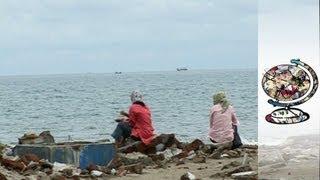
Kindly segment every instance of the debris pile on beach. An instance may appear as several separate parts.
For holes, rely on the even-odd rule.
[[[218,146],[211,144],[204,144],[201,140],[197,139],[189,143],[181,143],[176,139],[174,134],[159,135],[155,140],[154,146],[146,147],[139,143],[135,142],[118,149],[117,153],[111,162],[105,166],[98,166],[94,164],[90,164],[86,169],[80,169],[73,165],[57,163],[58,162],[51,163],[46,160],[38,158],[35,154],[29,154],[19,157],[15,157],[10,154],[10,148],[5,146],[1,148],[3,153],[0,157],[0,179],[46,179],[63,179],[70,178],[74,179],[91,178],[121,178],[131,174],[138,174],[137,179],[145,174],[150,170],[156,171],[162,169],[172,169],[178,173],[182,170],[185,172],[178,175],[180,179],[204,179],[204,177],[199,177],[199,174],[207,172],[207,178],[222,179],[257,179],[257,145],[243,145],[242,147],[232,150],[228,150],[218,151]],[[192,164],[202,166],[197,168],[198,173],[190,172]],[[215,171],[210,170],[214,165]]]
[[[277,145],[263,145],[259,146],[259,174],[264,178],[268,178],[281,177],[291,179],[289,178],[301,179],[299,178],[308,179],[313,179],[313,177],[319,177],[319,148],[320,144],[319,139],[319,135],[305,135],[301,136],[291,137],[281,144]],[[304,176],[303,173],[307,173]]]

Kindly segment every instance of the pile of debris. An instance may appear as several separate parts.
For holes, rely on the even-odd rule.
[[[245,145],[240,148],[232,150],[224,150],[220,151],[218,146],[211,144],[204,144],[201,140],[197,139],[189,143],[184,143],[180,142],[176,139],[174,134],[162,134],[156,138],[151,145],[146,146],[140,142],[131,142],[118,149],[116,156],[105,166],[98,166],[94,164],[90,164],[86,169],[80,169],[72,165],[57,163],[51,163],[46,160],[38,158],[35,154],[29,154],[19,157],[11,156],[8,150],[1,150],[5,153],[0,157],[0,164],[8,170],[17,172],[25,177],[36,179],[46,178],[55,179],[62,179],[71,178],[75,179],[84,178],[88,178],[120,176],[120,177],[130,173],[139,174],[143,174],[143,170],[146,168],[158,169],[159,168],[166,168],[173,164],[177,166],[188,163],[206,163],[208,159],[239,158],[243,157],[242,162],[238,162],[234,161],[229,164],[224,165],[219,173],[212,175],[211,179],[218,177],[223,178],[227,177],[237,179],[257,179],[256,167],[250,163],[257,155],[257,146],[253,145]],[[180,177],[182,179],[195,179],[193,174],[188,172]],[[6,179],[1,177],[0,172],[0,179]]]
[[[296,165],[300,165],[304,164],[309,166],[313,166],[316,168],[320,165],[318,164],[319,160],[319,148],[320,144],[319,139],[319,135],[312,134],[310,135],[302,135],[294,137],[290,137],[282,143],[278,145],[261,145],[259,148],[259,174],[268,176],[273,174],[277,172],[281,172],[284,168],[285,169],[292,167],[299,167]]]

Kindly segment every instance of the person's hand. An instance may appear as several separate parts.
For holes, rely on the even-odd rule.
[[[120,112],[120,116],[130,117],[129,116],[129,114],[127,112],[123,111],[122,111]]]
[[[114,120],[117,122],[128,122],[129,120],[129,118],[125,116],[120,115],[119,117]]]

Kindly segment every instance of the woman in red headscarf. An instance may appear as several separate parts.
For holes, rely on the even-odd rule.
[[[154,129],[152,123],[151,113],[149,107],[144,103],[142,94],[137,91],[133,91],[131,95],[131,100],[132,104],[129,109],[129,113],[128,116],[118,123],[117,127],[113,133],[112,132],[112,136],[116,141],[116,145],[119,146],[123,143],[126,138],[130,137],[135,140],[138,140],[142,141],[145,145],[149,145],[153,139],[154,137]]]

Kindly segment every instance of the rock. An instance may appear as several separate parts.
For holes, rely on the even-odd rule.
[[[27,166],[26,169],[29,170],[34,170],[39,169],[37,168],[41,165],[37,162],[35,162],[31,161]]]
[[[95,170],[93,170],[92,172],[91,170],[91,175],[94,177],[101,177],[103,174],[103,172]]]
[[[192,159],[193,163],[206,163],[206,157],[205,156],[201,156],[197,155]]]
[[[28,176],[36,174],[35,173],[35,171],[31,169],[27,169],[29,170],[25,170],[22,174],[24,176]]]
[[[33,154],[26,154],[22,156],[21,155],[21,159],[25,164],[29,164],[32,160],[32,162],[39,162],[40,160],[40,159],[37,155]]]
[[[72,178],[72,180],[81,180],[80,176],[78,175],[74,175],[70,178]]]
[[[46,160],[43,160],[43,159],[39,161],[39,163],[42,169],[46,169],[47,168],[51,169],[55,166]]]
[[[82,170],[81,169],[80,175],[88,175],[90,172],[86,169]]]
[[[197,155],[194,151],[190,151],[188,154],[188,156],[186,158],[190,160],[191,160],[197,156]]]
[[[41,171],[40,171],[38,172],[37,173],[38,177],[43,178],[47,177],[47,174]]]
[[[220,169],[223,170],[233,168],[241,165],[242,164],[237,161],[232,161],[232,162],[225,165]]]
[[[60,174],[62,173],[57,173],[57,172],[49,176],[50,178],[50,180],[66,180],[66,178],[62,175]]]
[[[176,164],[176,166],[178,166],[186,163],[185,162],[185,161],[182,160],[178,160]]]
[[[111,169],[117,169],[119,167],[124,165],[124,164],[121,160],[119,152],[118,154],[116,154],[114,158],[108,163],[107,167]]]
[[[170,149],[170,148],[162,152],[158,152],[157,154],[163,154],[163,155],[166,160],[170,160],[179,156],[182,152],[182,150],[175,148]],[[182,155],[184,156],[177,158],[180,159],[187,156],[187,154]]]
[[[113,168],[110,172],[110,174],[115,175],[116,175],[117,171],[114,169]]]
[[[167,169],[168,167],[167,161],[159,161],[155,163],[157,164],[156,168],[160,168]]]
[[[236,173],[232,174],[231,177],[237,180],[254,180],[258,179],[258,173],[255,171],[246,171],[248,172],[244,172]]]
[[[248,164],[249,159],[248,158],[248,154],[246,153],[243,158],[241,165],[243,166],[247,164]]]
[[[132,173],[141,174],[142,174],[143,169],[143,165],[141,164],[134,164],[132,165],[124,166],[124,169]]]
[[[165,150],[165,145],[161,143],[161,144],[156,145],[156,146],[155,149],[156,147],[156,152],[162,151]]]
[[[146,155],[140,153],[134,152],[136,153],[124,154],[119,154],[119,161],[122,162],[118,164],[125,165],[130,165],[140,163],[145,165],[146,166],[154,165],[154,162],[151,157],[149,157]]]
[[[53,169],[47,168],[43,169],[42,171],[48,175],[51,175],[53,173]]]
[[[197,139],[192,142],[186,145],[183,149],[183,151],[187,151],[188,152],[192,151],[196,151],[203,147],[204,145],[204,144],[201,140]]]
[[[185,151],[182,151],[182,152],[176,155],[171,157],[171,159],[180,159],[188,157],[189,152]]]
[[[187,173],[181,176],[180,179],[181,180],[196,180],[195,174],[194,176],[192,173],[188,172]]]
[[[69,177],[73,176],[73,169],[71,168],[66,168],[60,171],[58,172],[60,172],[65,176]]]
[[[233,158],[237,158],[241,156],[242,155],[238,153],[238,152],[234,150],[230,150],[225,153],[226,154],[228,155],[228,157]]]
[[[242,166],[236,167],[225,172],[226,175],[230,175],[236,173],[248,171],[252,171],[252,168],[250,166],[246,165],[244,166]]]
[[[91,164],[85,169],[87,169],[89,173],[94,170],[98,170],[97,171],[99,170],[98,166],[94,165],[95,164]]]
[[[148,156],[154,161],[163,161],[165,158],[164,154],[149,154]]]
[[[0,157],[2,155],[4,150],[5,150],[6,146],[0,143]]]
[[[245,148],[248,149],[256,149],[257,150],[258,149],[258,145],[251,145],[245,144],[241,146],[241,149]]]
[[[50,131],[45,131],[41,133],[40,134],[39,136],[34,133],[30,133],[26,134],[25,135],[18,139],[19,140],[19,144],[50,144],[54,143],[54,138],[50,133]]]
[[[222,157],[221,152],[217,151],[213,152],[210,156],[209,154],[209,158],[216,159],[221,159],[221,155]]]
[[[127,171],[124,166],[123,166],[119,167],[119,169],[117,171],[116,175],[122,177],[122,176],[126,176],[127,172]]]
[[[7,180],[6,176],[0,172],[0,180]]]
[[[208,167],[199,167],[201,168],[197,168],[197,170],[201,170],[208,169]]]
[[[1,157],[0,158],[0,164],[4,166],[8,169],[12,169],[17,170],[21,172],[25,170],[27,166],[20,160],[19,159],[17,160],[13,160]]]
[[[37,180],[41,178],[36,175],[27,175],[29,176],[25,176],[25,180]],[[41,180],[46,179],[50,180],[49,177],[44,177],[46,178],[42,178]],[[0,179],[1,179],[1,178],[0,177]]]
[[[208,154],[212,154],[215,148],[212,144],[207,144],[206,145],[205,144],[201,150],[205,153]]]

